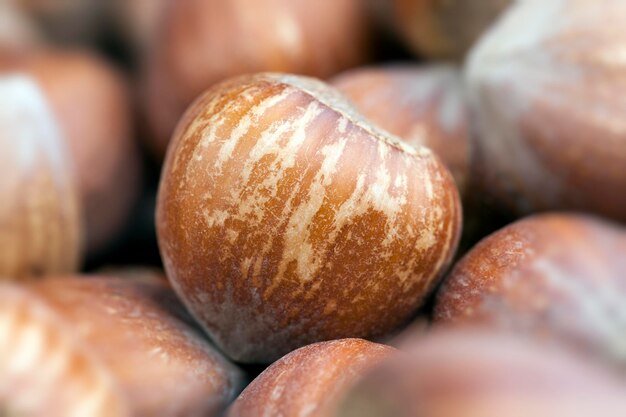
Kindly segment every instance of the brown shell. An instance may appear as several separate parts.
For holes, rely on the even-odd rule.
[[[283,0],[228,0],[189,0],[170,2],[155,43],[152,56],[146,61],[148,85],[147,98],[148,116],[155,134],[155,149],[163,155],[178,119],[195,98],[211,86],[232,76],[264,71],[277,71],[310,75],[323,78],[365,62],[369,54],[369,24],[366,5],[362,0],[303,1]]]
[[[22,72],[34,77],[43,89],[64,132],[75,163],[86,220],[86,234],[88,250],[92,252],[104,249],[109,242],[120,234],[127,221],[139,193],[140,160],[137,145],[134,141],[131,118],[132,112],[128,88],[121,74],[100,58],[86,52],[47,50],[0,58],[0,72]]]
[[[607,370],[555,346],[534,345],[510,336],[459,330],[442,332],[437,331],[421,337],[404,347],[403,355],[394,356],[367,375],[343,400],[338,412],[328,416],[337,417],[504,417],[552,417],[556,416],[583,417],[595,416],[616,417],[626,415],[626,402],[623,395],[626,384]]]
[[[452,66],[443,65],[435,66],[401,65],[403,66],[373,67],[351,70],[334,78],[330,83],[347,96],[358,111],[378,126],[399,137],[412,146],[426,146],[433,150],[442,160],[451,172],[463,195],[468,177],[470,148],[468,119],[464,101],[460,73]]]
[[[356,382],[372,368],[393,355],[396,349],[387,346],[369,342],[359,339],[344,339],[308,345],[290,353],[273,364],[254,380],[240,395],[229,410],[227,417],[286,416],[328,417],[330,411],[336,408],[339,400],[349,389]]]
[[[466,72],[469,102],[476,121],[477,139],[473,164],[485,192],[494,197],[501,206],[519,213],[526,213],[539,210],[570,209],[591,211],[626,222],[626,137],[626,72],[623,65],[622,50],[626,35],[626,2],[608,0],[547,0],[542,2],[518,2],[480,43],[472,53]]]
[[[230,356],[240,361],[271,361],[296,348],[317,341],[347,337],[374,337],[387,333],[405,321],[416,310],[454,254],[458,242],[461,210],[458,193],[449,172],[427,148],[412,148],[368,125],[349,107],[340,94],[320,82],[302,77],[274,74],[241,77],[216,86],[197,101],[179,125],[164,168],[157,206],[157,229],[162,256],[168,277],[188,307],[220,347]]]
[[[79,203],[71,162],[65,150],[65,144],[52,113],[41,92],[31,79],[17,76],[7,76],[0,80],[0,187],[0,277],[17,279],[54,273],[72,272],[78,268],[81,257],[81,227]]]
[[[480,323],[488,326],[514,330],[549,338],[562,338],[626,364],[626,236],[626,230],[593,218],[560,214],[546,214],[522,220],[488,237],[470,251],[454,269],[438,293],[435,309],[436,323]]]
[[[392,0],[397,28],[416,53],[435,58],[449,58],[462,60],[466,53],[485,31],[512,2],[511,0]]]
[[[210,345],[197,330],[165,280],[151,275],[133,278],[99,277],[81,277],[51,278],[30,284],[24,290],[24,303],[33,310],[41,302],[50,312],[46,317],[58,317],[59,325],[64,327],[64,335],[75,342],[56,350],[71,361],[83,348],[111,380],[109,390],[115,390],[133,416],[172,416],[191,415],[214,416],[221,412],[240,389],[242,374]],[[47,387],[46,395],[53,395],[59,386],[62,390],[81,370],[69,369],[57,375],[58,383]],[[39,348],[42,361],[49,349],[47,339],[42,339]],[[42,383],[36,374],[37,368],[32,368],[28,376],[34,385]],[[18,315],[14,308],[3,306],[4,315]],[[100,392],[91,392],[89,387],[82,387],[85,399]],[[33,320],[35,325],[52,332],[46,322]],[[17,328],[9,333],[0,331],[0,339],[8,338],[21,328]],[[17,348],[6,341],[6,345],[18,355]]]

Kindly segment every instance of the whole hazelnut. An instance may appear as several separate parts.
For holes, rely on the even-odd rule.
[[[347,96],[359,112],[376,125],[399,137],[412,146],[426,146],[433,150],[442,160],[451,172],[463,195],[468,178],[470,146],[467,115],[464,100],[460,73],[453,66],[443,65],[425,67],[416,65],[399,65],[395,66],[362,68],[351,70],[332,79],[331,84]]]
[[[236,361],[269,362],[298,347],[318,341],[348,337],[377,337],[404,323],[421,304],[454,254],[460,233],[461,206],[453,178],[437,157],[428,149],[410,146],[375,128],[351,108],[340,93],[317,80],[290,75],[269,73],[238,77],[215,86],[195,102],[180,122],[163,170],[157,205],[157,231],[166,273],[186,305],[219,346]]]
[[[8,323],[8,327],[0,326],[0,388],[0,409],[14,410],[17,415],[77,416],[169,416],[193,415],[216,416],[237,393],[241,383],[241,373],[210,345],[195,328],[165,280],[153,276],[122,278],[101,276],[87,277],[74,276],[45,279],[22,287],[4,285],[0,290],[0,323]]]
[[[551,417],[555,416],[588,417],[594,415],[618,417],[626,414],[626,403],[623,395],[626,384],[609,371],[558,346],[537,345],[511,336],[470,331],[437,331],[414,340],[403,347],[403,351],[378,365],[344,396],[336,413],[327,415],[334,417],[510,417]]]
[[[446,58],[462,60],[467,52],[478,39],[485,30],[489,28],[500,15],[513,1],[507,0],[392,0],[391,3],[395,17],[397,28],[408,44],[416,53],[421,54],[434,58]]]
[[[160,155],[164,154],[177,121],[191,102],[206,89],[217,83],[233,76],[264,71],[277,71],[301,74],[324,78],[364,62],[369,54],[369,22],[366,4],[361,0],[294,1],[290,0],[187,0],[169,2],[150,55],[146,60],[147,80],[147,115],[155,135],[153,146]]]
[[[309,345],[296,350],[275,362],[253,381],[239,396],[229,409],[228,417],[250,417],[262,415],[324,417],[337,407],[338,400],[369,370],[394,354],[395,349],[388,346],[369,342],[359,339],[343,339]]]
[[[521,220],[484,239],[461,260],[446,279],[437,296],[435,308],[435,323],[477,324],[529,334],[548,339],[556,338],[565,340],[622,364],[626,364],[626,254],[626,230],[598,219],[578,215],[544,214]]]
[[[81,227],[79,201],[70,159],[65,150],[65,144],[53,115],[39,88],[31,79],[19,76],[5,76],[0,78],[0,179],[0,277],[20,279],[54,273],[72,272],[78,268],[81,257]]]
[[[543,210],[571,209],[595,212],[622,221],[626,221],[626,155],[626,102],[620,98],[626,90],[626,74],[621,53],[626,33],[626,3],[612,0],[570,0],[518,1],[472,51],[466,70],[468,98],[477,131],[473,166],[485,194],[492,197],[500,207],[522,214]]]
[[[0,72],[21,72],[33,77],[43,89],[67,141],[75,166],[85,216],[87,248],[92,253],[105,249],[120,233],[126,225],[139,193],[141,159],[134,138],[131,101],[126,81],[119,72],[101,58],[87,52],[54,50],[39,50],[18,55],[0,56]]]

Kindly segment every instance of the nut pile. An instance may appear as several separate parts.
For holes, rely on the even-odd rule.
[[[626,69],[626,2],[619,0],[122,0],[7,0],[0,4],[0,417],[265,417],[626,417]]]

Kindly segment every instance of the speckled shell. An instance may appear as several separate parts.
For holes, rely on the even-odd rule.
[[[67,323],[44,302],[26,289],[0,282],[0,410],[10,416],[16,415],[38,417],[131,417],[130,411],[111,374],[104,365],[93,353],[89,347],[76,338],[72,323]]]
[[[511,4],[512,0],[394,0],[390,2],[393,6],[397,27],[409,45],[416,53],[435,58],[448,58],[462,60],[466,53],[479,38],[497,19],[504,10]]]
[[[68,366],[56,371],[54,385],[43,385],[49,376],[36,366],[51,360],[57,355],[64,364],[69,361],[70,366],[82,352],[87,352],[94,368],[104,376],[108,385],[97,389],[95,377],[79,387],[81,396],[72,398],[77,403],[84,399],[116,396],[116,400],[134,416],[217,416],[237,393],[242,383],[242,374],[210,345],[192,324],[182,305],[178,301],[164,279],[147,275],[143,277],[126,278],[106,277],[81,277],[51,278],[30,284],[25,289],[12,289],[23,293],[22,303],[24,311],[35,311],[39,308],[47,308],[45,313],[30,320],[30,350],[22,353],[22,365],[30,386],[41,386],[41,398],[47,398],[72,386],[70,382],[82,376],[83,368]],[[9,364],[16,364],[21,351],[11,340],[11,336],[28,332],[14,317],[23,317],[13,302],[0,307],[0,323],[3,319],[14,326],[0,331],[0,346],[14,353]],[[0,385],[16,383],[1,374]],[[56,318],[58,329],[51,327],[45,318]],[[55,345],[57,339],[70,341],[61,347]],[[65,416],[53,403],[50,410]],[[107,416],[122,416],[111,408]],[[54,332],[54,336],[43,337]]]
[[[100,58],[85,52],[52,50],[46,50],[14,56],[0,56],[0,72],[23,72],[36,79],[45,93],[64,133],[76,168],[85,217],[87,248],[92,253],[103,249],[120,234],[127,221],[139,193],[140,160],[137,145],[134,141],[131,117],[132,112],[128,88],[121,74]]]
[[[366,4],[361,0],[329,0],[307,1],[279,0],[189,0],[172,2],[165,15],[151,55],[145,65],[149,74],[144,78],[149,79],[147,95],[148,116],[155,134],[154,148],[163,155],[178,119],[192,101],[209,87],[232,76],[264,71],[278,71],[309,75],[324,78],[351,67],[364,63],[369,53],[369,24]]]
[[[546,214],[521,220],[488,237],[470,251],[454,269],[438,293],[435,309],[436,323],[480,323],[488,326],[514,330],[519,333],[529,333],[546,338],[563,338],[626,365],[626,246],[626,229],[589,217],[559,214]]]
[[[54,273],[72,272],[78,268],[81,256],[81,216],[71,161],[66,152],[65,145],[53,115],[40,90],[32,80],[24,77],[9,76],[0,78],[0,277],[17,279]]]
[[[626,36],[626,2],[611,0],[535,0],[518,2],[480,43],[472,53],[466,69],[469,102],[476,121],[477,139],[474,165],[485,192],[494,197],[502,207],[523,213],[539,210],[568,209],[591,211],[626,222],[626,145],[626,99],[626,73],[624,69],[623,46]]]
[[[607,417],[620,417],[626,414],[626,402],[623,395],[626,384],[609,371],[557,346],[537,345],[509,336],[474,331],[460,331],[432,332],[415,340],[402,348],[404,354],[395,356],[381,364],[362,380],[343,400],[338,412],[328,416],[341,417],[550,417],[556,416],[585,417],[596,415]]]
[[[270,361],[298,347],[318,341],[348,337],[373,337],[383,335],[405,321],[418,307],[452,257],[458,242],[461,211],[458,194],[451,176],[435,155],[425,148],[413,148],[373,128],[351,109],[340,94],[317,80],[280,74],[262,74],[234,79],[213,88],[195,103],[181,122],[164,167],[157,206],[157,232],[167,275],[192,313],[227,354],[240,361]]]
[[[361,378],[371,369],[395,353],[395,349],[388,346],[369,342],[359,339],[343,339],[333,341],[317,343],[299,349],[285,356],[273,364],[254,380],[239,396],[227,413],[227,417],[292,416],[324,417],[337,407],[339,399]]]
[[[398,66],[362,68],[348,71],[331,80],[331,84],[347,96],[359,112],[378,126],[399,137],[412,146],[425,146],[430,148],[441,158],[453,175],[463,195],[468,178],[470,147],[468,119],[464,100],[460,74],[454,67],[443,65],[426,67],[422,66],[398,65]]]

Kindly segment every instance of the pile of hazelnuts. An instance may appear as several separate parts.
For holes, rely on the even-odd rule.
[[[7,0],[0,3],[0,417],[192,417],[625,417],[626,409],[626,0]]]

